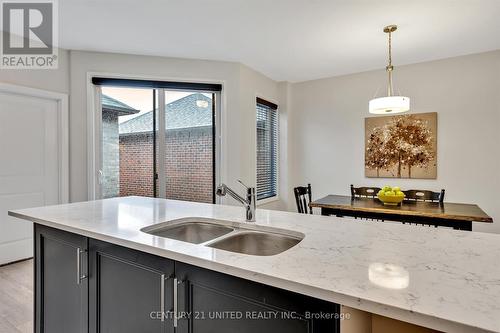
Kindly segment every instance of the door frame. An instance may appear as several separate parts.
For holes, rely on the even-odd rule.
[[[69,121],[68,98],[67,94],[17,85],[0,82],[0,92],[14,94],[23,96],[41,98],[55,101],[57,104],[58,122],[57,126],[58,130],[58,161],[59,171],[58,169],[59,184],[58,195],[60,204],[69,203]]]
[[[139,80],[164,81],[185,82],[213,83],[222,85],[222,90],[216,93],[216,99],[220,102],[216,103],[215,116],[216,120],[214,124],[216,132],[215,145],[215,184],[221,183],[225,177],[226,173],[226,162],[224,159],[226,148],[225,140],[222,139],[225,132],[226,124],[225,111],[226,107],[225,86],[225,80],[220,80],[197,78],[161,77],[155,76],[131,74],[100,72],[91,71],[86,73],[87,91],[87,194],[88,200],[97,200],[101,199],[99,185],[99,174],[101,159],[100,133],[101,129],[101,121],[100,114],[97,110],[97,106],[101,104],[97,102],[99,91],[92,82],[93,77]],[[215,196],[216,202],[220,204],[220,198]]]

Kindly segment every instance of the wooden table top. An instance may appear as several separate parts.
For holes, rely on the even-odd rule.
[[[480,207],[475,204],[450,203],[446,202],[442,204],[430,202],[412,202],[404,201],[400,206],[385,206],[382,202],[377,199],[365,198],[356,198],[352,199],[351,196],[329,195],[320,199],[310,203],[310,207],[338,209],[346,211],[360,211],[373,213],[407,215],[446,219],[492,223],[493,219],[484,212]]]

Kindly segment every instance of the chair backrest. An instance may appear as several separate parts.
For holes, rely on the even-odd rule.
[[[302,186],[296,187],[294,189],[295,200],[296,198],[297,209],[299,213],[309,214],[313,214],[312,208],[308,206],[310,205],[309,204],[312,200],[311,183],[306,186]]]
[[[403,191],[405,194],[405,201],[419,201],[438,202],[442,204],[444,200],[445,190],[443,189],[439,192],[435,192],[428,190],[411,190]]]
[[[357,197],[362,197],[373,198],[377,197],[377,193],[381,190],[381,188],[375,187],[354,187],[351,183],[350,187],[351,191],[351,196],[352,198]]]

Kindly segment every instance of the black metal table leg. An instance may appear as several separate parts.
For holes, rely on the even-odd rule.
[[[321,207],[321,215],[326,216],[331,216],[342,217],[346,216],[350,217],[367,219],[371,219],[400,222],[403,224],[418,224],[439,227],[450,227],[456,230],[472,231],[472,221],[459,221],[451,219],[445,219],[416,216],[405,216],[397,214],[380,213],[376,213],[357,211],[347,211],[342,209]]]

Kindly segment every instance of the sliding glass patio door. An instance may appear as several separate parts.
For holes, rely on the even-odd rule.
[[[215,135],[215,93],[209,93],[175,90],[164,90],[165,109],[163,113],[164,120],[160,119],[160,124],[165,124],[165,131],[158,136],[159,157],[158,162],[158,172],[165,177],[159,177],[159,196],[172,199],[211,203],[215,203]]]
[[[154,88],[144,88],[102,85],[100,91],[101,124],[100,129],[100,156],[97,185],[100,198],[135,195],[211,203],[215,203],[216,159],[216,104],[218,93],[213,91]]]
[[[99,179],[98,184],[102,198],[133,195],[154,197],[154,167],[155,155],[154,138],[156,134],[154,129],[155,108],[153,107],[155,90],[138,88],[103,86],[101,90],[101,107],[102,111],[101,122],[101,149]]]

